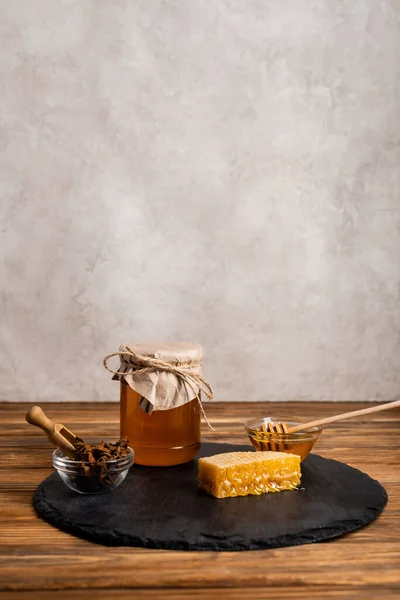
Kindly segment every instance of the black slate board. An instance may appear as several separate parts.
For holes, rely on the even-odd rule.
[[[68,489],[55,472],[40,484],[34,496],[34,506],[39,515],[54,526],[82,538],[105,545],[190,550],[202,550],[231,551],[272,548],[297,545],[327,540],[355,530],[376,519],[387,503],[387,493],[380,484],[363,473],[342,463],[312,454],[302,463],[302,486],[299,490],[236,498],[214,499],[197,488],[197,461],[169,468],[133,466],[124,482],[112,493],[94,496],[80,495]],[[209,443],[203,443],[199,457],[230,451],[249,450],[249,446]]]

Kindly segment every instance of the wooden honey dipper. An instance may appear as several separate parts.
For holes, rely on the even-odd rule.
[[[344,420],[358,416],[364,415],[400,407],[400,400],[396,400],[391,402],[369,408],[352,411],[316,420],[290,427],[289,428],[285,422],[269,422],[261,425],[261,431],[272,434],[288,435],[315,427],[325,425]],[[283,448],[285,448],[286,443],[280,443],[279,440],[274,440],[270,442],[271,446],[275,446],[276,450],[279,451]],[[260,442],[261,449],[265,449],[266,445],[268,450],[268,440]]]

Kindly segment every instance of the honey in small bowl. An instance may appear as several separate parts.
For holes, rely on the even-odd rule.
[[[322,431],[322,426],[313,427],[293,433],[285,434],[272,433],[268,431],[264,431],[262,427],[270,423],[286,423],[289,428],[302,424],[298,421],[279,417],[270,417],[248,420],[244,425],[253,446],[256,451],[276,451],[290,453],[300,456],[302,461],[308,456]]]

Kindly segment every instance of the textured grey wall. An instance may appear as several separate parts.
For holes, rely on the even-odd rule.
[[[356,399],[390,398],[400,392],[400,199],[400,3],[395,0],[245,0],[0,0],[1,20],[1,305],[0,396],[10,400],[117,399],[117,387],[102,368],[101,358],[122,342],[153,339],[195,340],[203,344],[207,357],[205,368],[219,400]]]

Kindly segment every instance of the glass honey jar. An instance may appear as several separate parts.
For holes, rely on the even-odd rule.
[[[110,370],[106,361],[112,356],[119,355],[121,363],[118,371],[112,371],[115,379],[120,380],[120,429],[121,437],[128,437],[129,445],[135,450],[135,463],[150,466],[170,466],[189,462],[198,454],[201,445],[200,430],[202,409],[200,397],[202,389],[212,398],[212,389],[202,377],[201,369],[202,349],[200,345],[192,343],[161,343],[122,345],[119,352],[105,358],[105,366]]]

